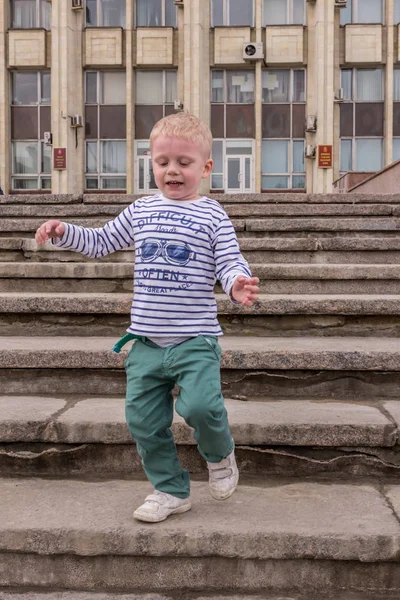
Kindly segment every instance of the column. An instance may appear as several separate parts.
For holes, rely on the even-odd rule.
[[[133,37],[134,21],[133,4],[131,0],[127,0],[126,5],[126,54],[125,58],[126,68],[126,154],[127,194],[134,194],[134,179],[135,171],[134,148],[135,133],[134,122],[134,109],[135,105],[134,86],[133,51]]]
[[[183,96],[184,110],[196,116],[206,123],[210,125],[210,68],[209,45],[210,19],[210,3],[203,0],[191,0],[190,2],[186,1],[183,8],[184,14],[184,70],[183,75],[184,79]],[[210,181],[208,179],[201,182],[200,194],[208,194],[210,189]]]
[[[255,68],[255,162],[254,166],[255,172],[255,192],[260,194],[262,186],[262,110],[262,73],[263,61],[256,61]],[[263,40],[262,17],[262,0],[256,0],[255,5],[255,16],[256,38],[256,42],[264,42],[264,48],[265,46],[265,40]]]
[[[385,76],[384,99],[385,97],[384,136],[384,166],[393,162],[393,112],[394,90],[394,38],[394,0],[386,0],[386,16],[385,20],[386,24],[387,40],[386,48],[387,48]]]
[[[308,3],[309,26],[308,31],[308,66],[307,115],[313,114],[317,116],[317,133],[306,133],[306,143],[316,146],[321,145],[333,145],[334,86],[335,82],[334,73],[334,51],[335,29],[334,24],[335,8],[332,0],[320,0],[316,3]],[[318,158],[306,160],[307,193],[330,193],[332,189],[333,175],[333,169],[318,169]]]
[[[209,124],[210,120],[210,77],[209,44],[210,16],[209,3],[202,0],[193,0],[184,3],[184,109]]]
[[[67,170],[52,170],[52,193],[80,193],[84,187],[84,126],[76,130],[71,127],[70,115],[78,114],[84,119],[83,75],[82,64],[82,32],[84,24],[84,10],[71,10],[71,3],[64,0],[52,1],[52,56],[51,75],[52,97],[52,125],[53,147],[61,147],[66,148],[67,163]]]
[[[11,138],[10,133],[10,111],[9,107],[10,103],[9,88],[9,72],[7,66],[7,51],[6,47],[7,41],[7,37],[6,32],[8,28],[8,2],[2,2],[0,5],[0,146],[3,150],[0,154],[0,184],[5,194],[8,193],[10,185],[10,142]]]

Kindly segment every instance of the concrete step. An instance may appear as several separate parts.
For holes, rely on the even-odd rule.
[[[398,479],[400,468],[398,447],[400,414],[400,400],[378,400],[374,405],[357,400],[351,402],[326,400],[312,401],[295,399],[278,401],[265,398],[258,401],[225,400],[232,432],[235,441],[237,460],[242,474],[272,476],[323,476],[335,481],[347,477],[384,477]],[[92,397],[63,395],[63,397],[35,396],[0,396],[0,476],[95,477],[103,478],[138,477],[142,475],[141,461],[125,423],[124,398],[107,396]],[[172,428],[182,464],[193,474],[203,477],[207,474],[205,464],[199,457],[191,430],[176,414]]]
[[[238,238],[244,256],[249,262],[258,263],[309,264],[400,264],[400,240],[393,238],[351,239],[313,240],[305,238],[294,239],[286,238],[254,238]],[[0,238],[0,262],[94,262],[94,259],[89,259],[78,253],[55,247],[49,243],[43,246],[39,247],[33,239],[7,238]],[[134,262],[134,250],[126,249],[109,255],[101,259],[95,259],[96,262]],[[319,242],[338,242],[338,248],[343,247],[348,240],[350,248],[341,250],[326,250],[318,249]],[[353,249],[358,245],[360,250]]]
[[[220,325],[226,335],[255,335],[263,337],[312,335],[335,336],[379,336],[400,337],[400,295],[274,295],[262,294],[254,307],[250,308],[232,304],[225,294],[216,294]],[[4,336],[23,335],[42,336],[46,335],[81,336],[117,336],[128,326],[133,294],[99,294],[93,293],[81,294],[31,293],[0,293],[0,330]]]
[[[223,351],[221,382],[226,397],[246,399],[253,398],[346,399],[358,397],[374,401],[379,397],[387,399],[397,399],[400,382],[400,350],[398,338],[343,338],[302,337],[262,338],[229,336],[221,339]],[[118,355],[111,352],[116,337],[0,337],[0,388],[3,394],[25,395],[27,389],[34,395],[48,394],[50,389],[55,394],[92,394],[125,395],[124,351]]]
[[[258,594],[254,595],[247,591],[245,595],[233,593],[203,596],[195,592],[189,592],[183,595],[178,592],[178,596],[173,593],[168,595],[162,594],[132,594],[85,592],[74,591],[43,593],[32,590],[26,592],[18,593],[0,590],[0,600],[398,600],[398,593],[385,592],[384,594],[364,592],[360,593],[346,592],[339,592],[331,594],[319,593],[317,595],[311,594],[291,593],[283,595],[279,595],[266,593],[261,596]]]
[[[292,400],[243,401],[227,398],[226,403],[232,434],[238,446],[299,446],[334,447],[342,446],[395,448],[399,440],[400,401],[380,401],[372,406],[361,401],[347,402]],[[125,422],[124,397],[99,397],[95,398],[75,397],[56,398],[37,396],[0,396],[0,443],[21,443],[36,442],[66,444],[80,444],[93,443],[114,445],[133,443]],[[172,429],[177,445],[196,445],[192,431],[176,413]]]
[[[230,336],[219,339],[223,352],[221,365],[223,369],[291,369],[327,370],[356,369],[370,371],[400,371],[400,346],[397,338],[306,338],[270,338],[238,337]],[[109,369],[123,369],[126,353],[114,354],[111,349],[116,340],[112,338],[59,337],[29,338],[16,336],[12,337],[0,337],[0,369],[26,368]]]
[[[243,478],[235,495],[224,503],[211,499],[206,482],[193,482],[192,487],[192,510],[183,515],[176,515],[155,526],[133,521],[132,512],[152,489],[147,482],[117,480],[101,481],[48,480],[36,478],[0,479],[1,514],[0,519],[0,585],[14,589],[23,586],[42,591],[75,589],[82,591],[177,593],[217,594],[226,591],[239,594],[267,592],[285,596],[289,593],[316,594],[320,588],[326,592],[400,592],[400,486],[367,480],[362,483],[332,483],[298,480],[275,480],[261,477],[254,481]]]
[[[238,239],[243,253],[248,262],[273,264],[278,263],[288,264],[296,263],[340,264],[344,263],[359,264],[400,264],[400,239],[392,238],[325,238],[321,239],[301,238],[242,238]],[[55,247],[51,243],[47,243],[43,246],[38,246],[33,238],[0,238],[0,262],[22,261],[37,262],[71,262],[94,261],[78,253]],[[96,260],[103,262],[134,262],[134,249],[126,249]]]
[[[393,234],[399,230],[400,224],[399,217],[378,217],[318,217],[298,218],[294,217],[258,218],[245,217],[241,218],[232,217],[232,223],[237,233],[246,231],[248,235],[261,232],[265,235],[271,235],[277,232],[329,232],[362,232],[369,235],[373,232],[381,232],[381,234]],[[10,218],[0,218],[0,233],[4,238],[5,234],[27,232],[33,232],[44,222],[44,218]],[[68,222],[86,227],[102,227],[110,218],[94,216],[93,217],[69,218]]]
[[[258,194],[212,194],[213,198],[224,204],[256,204],[261,203],[290,204],[379,204],[400,204],[400,194],[350,194],[346,193],[328,194],[282,193],[262,193]],[[127,205],[141,196],[126,194],[102,194],[92,193],[83,195],[61,194],[3,195],[0,199],[0,204],[6,205],[53,204],[118,204]]]
[[[317,216],[329,217],[336,216],[400,216],[400,208],[399,204],[381,203],[373,204],[369,203],[365,204],[320,204],[294,203],[286,204],[270,202],[250,204],[224,204],[224,209],[230,217],[255,217],[288,216],[294,217]],[[55,218],[66,220],[71,217],[105,217],[109,219],[118,215],[126,206],[119,204],[79,204],[70,203],[66,204],[31,204],[3,205],[1,210],[2,218],[14,217],[23,218],[41,218],[46,219]]]
[[[273,264],[250,264],[253,274],[260,278],[262,292],[272,291],[276,294],[396,294],[400,294],[400,265],[339,265],[301,264],[297,265]],[[0,278],[2,282],[2,292],[26,292],[34,289],[39,292],[47,292],[52,291],[62,293],[87,291],[89,284],[91,292],[114,292],[121,293],[132,289],[133,263],[103,263],[99,262],[63,263],[36,263],[2,262],[0,266]],[[143,269],[144,278],[149,273],[149,269]]]

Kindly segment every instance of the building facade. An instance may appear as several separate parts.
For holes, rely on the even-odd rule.
[[[208,185],[213,192],[246,193],[266,191],[331,192],[334,181],[347,171],[377,171],[400,157],[400,0],[0,0],[0,183],[5,193],[78,193],[95,191],[142,194],[151,193],[155,188],[149,152],[149,134],[156,120],[177,110],[189,111],[211,125],[214,138],[213,151],[214,171]]]

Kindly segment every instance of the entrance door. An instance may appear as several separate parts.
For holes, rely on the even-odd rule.
[[[230,155],[226,157],[226,163],[225,172],[226,176],[225,187],[226,193],[243,193],[252,191],[252,160],[251,156],[232,156]]]
[[[137,193],[142,194],[149,194],[156,193],[158,190],[154,179],[154,175],[152,167],[152,162],[150,156],[145,155],[137,157]]]

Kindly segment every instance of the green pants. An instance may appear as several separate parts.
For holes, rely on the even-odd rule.
[[[144,337],[134,343],[129,353],[125,364],[127,376],[126,411],[126,419],[131,434],[137,445],[137,449],[147,476],[154,488],[180,498],[187,498],[190,494],[190,482],[188,472],[181,467],[170,428],[173,420],[173,400],[172,391],[176,382],[181,390],[174,408],[193,430],[200,454],[209,462],[220,462],[232,452],[234,444],[230,431],[220,383],[220,363],[221,351],[216,337],[200,335],[176,346],[161,348]]]

